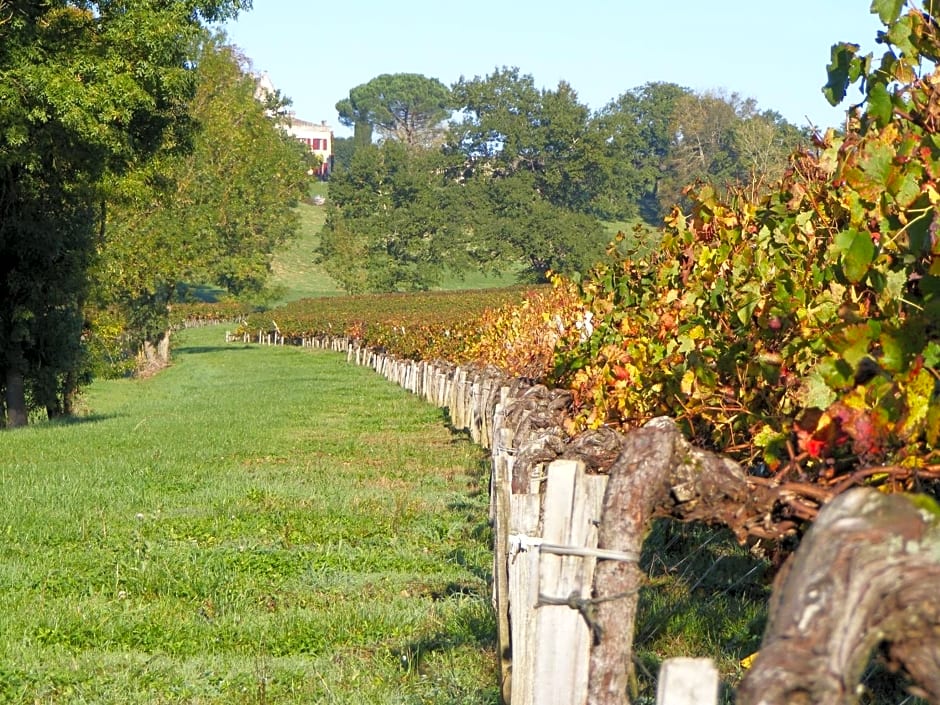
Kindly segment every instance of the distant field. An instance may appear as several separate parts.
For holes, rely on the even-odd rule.
[[[343,293],[341,289],[322,267],[314,262],[314,252],[319,242],[319,233],[325,221],[325,207],[303,203],[298,206],[298,214],[300,218],[300,232],[298,238],[276,254],[272,264],[273,281],[277,294],[275,304],[305,298],[337,295]],[[329,187],[323,183],[317,183],[311,192],[326,197]]]

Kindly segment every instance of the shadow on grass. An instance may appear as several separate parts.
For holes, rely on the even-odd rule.
[[[45,419],[36,423],[32,423],[31,427],[39,428],[46,427],[53,428],[67,426],[71,426],[97,423],[116,418],[121,415],[114,413],[105,414],[95,413],[89,414],[57,417],[52,419]]]
[[[235,351],[252,350],[255,346],[246,344],[238,345],[234,345],[211,346],[183,346],[174,348],[174,354],[185,355],[192,355]]]
[[[450,651],[465,646],[481,648],[496,648],[496,626],[495,615],[485,599],[475,608],[459,608],[459,614],[450,616],[451,628],[445,628],[419,637],[391,651],[404,670],[423,672],[425,658],[434,653]],[[451,592],[451,597],[465,597],[467,593],[460,591]]]
[[[730,531],[697,524],[684,524],[667,520],[656,521],[644,543],[640,566],[648,578],[639,599],[635,641],[635,661],[640,703],[655,695],[657,674],[663,659],[677,656],[708,657],[715,660],[722,678],[721,703],[731,703],[734,689],[745,672],[740,660],[758,651],[766,623],[771,573],[771,564],[737,543]]]

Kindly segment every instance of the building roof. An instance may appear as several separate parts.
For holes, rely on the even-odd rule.
[[[288,116],[289,123],[293,126],[312,128],[318,128],[325,131],[332,131],[332,127],[325,120],[318,123],[307,121],[297,117],[294,113],[289,113]]]

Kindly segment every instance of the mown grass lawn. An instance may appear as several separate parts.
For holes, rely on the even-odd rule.
[[[0,703],[496,703],[494,628],[489,597],[490,550],[483,451],[445,428],[442,413],[339,356],[296,349],[225,346],[218,328],[180,333],[173,366],[152,379],[96,382],[87,393],[87,415],[71,423],[38,425],[0,435]]]

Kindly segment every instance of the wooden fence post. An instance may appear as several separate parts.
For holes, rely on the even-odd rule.
[[[657,705],[714,705],[717,701],[719,680],[717,670],[710,658],[672,658],[664,661],[660,668],[657,691]]]
[[[512,470],[514,459],[514,431],[505,424],[505,405],[499,404],[496,411],[496,434],[493,445],[492,456],[491,502],[490,514],[494,536],[493,579],[493,598],[497,621],[497,656],[499,660],[499,679],[503,703],[509,705],[512,701],[512,654],[509,615],[509,596],[508,559],[509,525]]]
[[[516,646],[511,655],[511,693],[512,705],[536,705],[533,692],[536,633],[536,619],[539,594],[539,574],[540,552],[537,547],[526,548],[523,544],[522,537],[538,535],[541,499],[540,493],[510,494],[510,544],[508,552],[508,603],[511,643]],[[512,481],[507,476],[507,483]]]
[[[582,705],[586,701],[590,652],[593,636],[589,622],[591,612],[586,601],[590,599],[596,558],[586,555],[570,555],[571,549],[587,549],[586,554],[597,546],[597,529],[607,477],[587,474],[581,461],[557,460],[548,465],[543,514],[542,541],[538,580],[539,606],[536,617],[534,680],[534,704]]]

